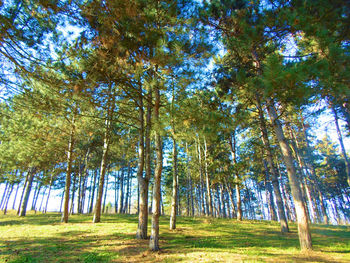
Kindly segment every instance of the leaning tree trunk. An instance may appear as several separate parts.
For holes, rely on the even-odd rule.
[[[333,105],[331,107],[334,115],[336,128],[338,137],[339,143],[341,147],[342,154],[345,162],[346,171],[348,186],[350,186],[350,161],[346,153],[346,149],[345,148],[341,131],[339,125],[338,119],[338,115],[336,110]]]
[[[28,177],[27,184],[26,184],[24,196],[22,202],[20,206],[21,207],[20,211],[19,216],[22,216],[21,217],[26,215],[26,211],[28,202],[31,189],[33,180],[35,173],[35,168],[31,168],[29,172],[28,173]]]
[[[287,169],[287,172],[293,197],[296,210],[297,219],[298,225],[298,232],[301,249],[312,249],[312,244],[309,226],[308,217],[305,205],[303,201],[302,191],[300,187],[299,181],[296,173],[296,169],[293,162],[294,161],[290,147],[284,135],[281,122],[279,120],[275,109],[273,103],[271,99],[269,99],[268,104],[268,110],[275,133],[281,149],[283,159]]]
[[[175,138],[173,138],[173,187],[172,196],[171,207],[170,226],[170,230],[172,230],[176,229],[176,223],[177,207],[177,203],[178,197],[177,199],[178,192],[177,175],[178,177],[177,168],[177,147]]]
[[[7,209],[9,201],[10,198],[13,190],[14,184],[13,182],[11,185],[11,187],[9,191],[6,199],[4,205],[3,211],[4,215],[7,213]]]
[[[153,197],[153,209],[151,234],[149,246],[152,251],[159,251],[159,218],[160,214],[161,186],[161,177],[163,161],[162,146],[160,131],[156,130],[155,140],[156,152],[156,165],[154,178]],[[160,93],[158,87],[156,87],[155,94],[155,104],[154,108],[155,122],[159,125],[159,119],[160,97]],[[176,144],[174,140],[175,155],[176,157]]]
[[[280,220],[281,230],[282,233],[289,232],[289,228],[288,223],[286,216],[279,184],[278,177],[278,172],[273,160],[273,156],[268,135],[265,119],[262,107],[260,101],[259,97],[260,96],[256,95],[256,105],[258,109],[259,114],[259,118],[260,128],[262,136],[262,140],[267,154],[267,160],[269,167],[273,189],[276,198],[276,202],[278,214]]]
[[[17,213],[17,215],[20,215],[21,206],[25,192],[27,185],[30,173],[29,170],[26,175],[26,176],[23,187],[22,193],[20,199],[18,208]]]
[[[12,207],[13,211],[15,208],[15,207],[18,191],[20,186],[20,182],[18,182],[16,189],[16,190],[13,202]]]
[[[69,199],[70,193],[71,177],[73,158],[73,151],[75,139],[75,120],[73,115],[71,130],[68,147],[67,158],[67,169],[65,187],[64,203],[63,208],[63,212],[61,220],[61,222],[68,223],[69,209]]]

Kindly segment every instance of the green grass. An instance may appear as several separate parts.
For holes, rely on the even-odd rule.
[[[148,240],[138,240],[134,238],[137,225],[137,215],[103,215],[101,223],[95,224],[91,223],[92,217],[88,215],[74,215],[70,217],[68,224],[60,223],[60,214],[55,213],[41,214],[29,214],[23,218],[16,217],[12,211],[7,216],[0,215],[0,262],[80,262],[84,263],[101,262],[350,262],[350,226],[335,226],[311,225],[314,251],[310,252],[300,252],[295,224],[291,224],[291,233],[283,235],[279,232],[279,226],[278,222],[258,221],[245,221],[239,222],[229,219],[218,219],[178,217],[177,227],[175,231],[168,230],[169,220],[167,216],[161,217],[160,224],[161,241],[160,241],[161,251],[155,253],[148,251]]]

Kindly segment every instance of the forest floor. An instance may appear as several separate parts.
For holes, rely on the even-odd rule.
[[[296,225],[291,223],[291,233],[281,235],[278,222],[248,220],[240,222],[232,219],[221,219],[178,217],[177,229],[173,231],[168,230],[169,217],[163,215],[160,221],[161,251],[155,253],[148,250],[148,240],[135,240],[135,233],[137,226],[137,215],[119,215],[111,214],[101,216],[102,223],[92,224],[92,215],[71,215],[68,224],[60,223],[60,213],[36,214],[29,212],[27,216],[23,218],[16,217],[13,210],[7,215],[0,215],[0,262],[86,262],[221,262],[350,262],[350,226],[328,226],[315,224],[311,226],[314,251],[310,252],[301,252],[299,248]]]

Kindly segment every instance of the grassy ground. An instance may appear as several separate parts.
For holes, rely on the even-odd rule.
[[[178,217],[177,230],[173,231],[168,230],[169,217],[161,217],[161,251],[155,253],[148,251],[148,241],[134,239],[138,218],[134,215],[103,215],[101,223],[93,224],[91,216],[85,215],[74,215],[70,217],[70,223],[66,224],[60,223],[60,215],[56,213],[42,214],[35,214],[30,213],[24,218],[16,217],[13,212],[8,215],[0,215],[0,262],[119,262],[350,262],[350,226],[336,226],[312,225],[313,252],[299,252],[298,245],[296,226],[291,223],[291,233],[282,236],[279,231],[279,224],[275,222],[257,221],[245,221],[239,222],[229,219],[215,219]]]

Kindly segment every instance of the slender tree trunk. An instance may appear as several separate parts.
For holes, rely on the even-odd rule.
[[[47,211],[48,204],[51,192],[51,190],[53,182],[53,172],[52,172],[50,180],[49,188],[47,197],[45,206],[44,211],[45,214]]]
[[[71,176],[72,171],[73,155],[73,151],[75,140],[75,120],[74,115],[71,124],[71,129],[68,147],[67,158],[67,171],[66,175],[65,192],[64,203],[63,208],[63,212],[61,220],[61,222],[68,223],[69,209],[69,200],[70,194]]]
[[[106,185],[104,195],[103,206],[102,213],[105,213],[106,204],[106,200],[108,188],[108,181],[109,177],[109,173],[107,170],[106,177]]]
[[[18,182],[16,189],[16,190],[13,202],[12,209],[13,211],[15,208],[15,206],[18,192],[20,184],[20,182]]]
[[[44,189],[44,193],[43,191],[42,197],[38,211],[39,211],[43,212],[42,208],[43,202],[45,198],[47,187],[47,185]]]
[[[139,136],[139,151],[138,170],[137,174],[138,180],[139,197],[138,208],[138,226],[136,236],[137,239],[147,239],[148,212],[148,192],[150,169],[150,142],[151,116],[151,100],[152,96],[151,94],[151,90],[149,90],[147,113],[146,120],[147,120],[146,129],[146,146],[145,148],[144,132],[144,107],[143,105],[142,90],[140,86],[139,109],[139,119],[140,123]],[[146,175],[144,178],[143,172],[146,161]]]
[[[224,188],[222,184],[220,184],[220,193],[219,200],[221,201],[222,205],[222,215],[225,219],[227,217],[226,212],[225,200],[224,195]]]
[[[327,224],[328,226],[329,222],[329,219],[326,208],[325,209],[325,204],[321,191],[318,191],[320,203],[321,209],[323,216],[323,223]]]
[[[170,230],[172,230],[176,229],[176,220],[177,210],[177,206],[178,196],[177,198],[178,193],[177,176],[178,176],[177,171],[177,147],[175,138],[173,138],[173,181],[172,198],[171,207],[170,226]]]
[[[70,214],[74,214],[74,206],[76,187],[76,173],[74,173],[73,180],[72,192],[71,201],[70,210]]]
[[[17,215],[20,215],[21,204],[22,204],[23,199],[25,191],[28,181],[30,172],[29,171],[31,170],[27,171],[27,172],[25,180],[23,187],[23,188],[20,200],[17,212]]]
[[[232,218],[238,217],[236,215],[236,209],[233,196],[232,189],[227,182],[225,178],[224,181],[225,179],[225,184],[229,197],[231,205],[232,213]]]
[[[31,190],[33,180],[35,173],[36,168],[31,168],[28,173],[28,177],[27,184],[26,184],[24,196],[22,202],[20,206],[21,207],[19,216],[21,216],[21,217],[26,215],[26,211],[29,198],[29,197]]]
[[[348,186],[350,186],[350,161],[346,153],[346,150],[344,145],[343,138],[340,128],[338,120],[339,120],[337,112],[334,106],[332,104],[331,106],[334,116],[335,122],[338,138],[341,149],[345,164]]]
[[[123,213],[127,213],[128,212],[128,208],[130,187],[129,183],[130,183],[131,170],[130,163],[128,165],[127,179],[126,182],[126,187],[125,202],[124,206]]]
[[[271,220],[276,221],[277,221],[277,217],[275,208],[274,203],[273,195],[270,183],[269,182],[269,176],[267,164],[265,160],[263,160],[266,173],[265,184],[268,195],[268,205],[271,217]],[[282,229],[281,230],[283,233]]]
[[[281,230],[282,233],[289,232],[289,228],[287,220],[285,213],[285,208],[284,208],[278,180],[278,172],[273,160],[273,156],[268,135],[265,118],[264,115],[260,100],[258,95],[256,95],[256,105],[258,109],[259,115],[259,120],[263,143],[267,154],[267,161],[270,169],[271,181],[273,186],[273,190],[276,198],[276,202],[278,214],[280,220]]]
[[[37,194],[39,187],[40,186],[41,187],[40,183],[41,184],[38,180],[36,183],[36,184],[33,197],[32,201],[31,210],[34,210],[35,209],[34,205],[35,207],[35,203]]]
[[[207,147],[206,139],[204,137],[204,153],[205,171],[206,183],[207,195],[208,205],[209,207],[208,212],[210,216],[213,216],[213,206],[211,190],[210,184],[210,180],[208,171],[208,167],[207,154],[208,156],[207,150],[208,152]]]
[[[2,197],[0,204],[0,208],[3,207],[4,202],[6,198],[7,192],[8,192],[9,182],[6,182],[4,191]]]
[[[105,122],[105,126],[104,141],[102,157],[101,162],[100,174],[98,190],[97,197],[94,209],[93,223],[97,223],[100,222],[102,200],[104,188],[105,177],[107,165],[107,160],[109,147],[110,139],[110,133],[112,117],[114,110],[114,98],[111,106],[111,101],[108,106],[108,110]]]
[[[242,216],[243,218],[242,212],[242,208],[240,190],[239,184],[238,182],[239,178],[238,171],[235,171],[236,182],[235,186],[236,192],[237,210],[236,214],[237,216],[237,220],[242,221]],[[237,165],[236,146],[237,148],[236,140],[235,131],[234,129],[232,136],[229,137],[229,144],[231,151],[232,160],[234,165]]]
[[[118,196],[117,194],[119,190],[117,180],[117,173],[115,173],[115,175],[114,179],[115,177],[114,188],[115,186],[114,193],[115,209],[115,213],[118,213]]]
[[[13,190],[14,184],[13,182],[11,185],[11,188],[9,189],[7,197],[4,203],[4,209],[3,207],[4,216],[7,212],[7,209],[9,201],[10,198]]]
[[[149,244],[150,250],[155,251],[159,251],[159,220],[160,212],[161,182],[161,177],[163,161],[162,146],[160,131],[156,130],[155,140],[156,148],[156,166],[154,178],[153,197],[153,207],[151,235]],[[160,97],[160,93],[158,87],[156,87],[155,94],[155,103],[154,110],[155,122],[159,125],[159,119]],[[174,140],[174,147],[176,153],[176,144]]]
[[[289,145],[284,135],[283,131],[282,126],[277,116],[277,114],[273,104],[271,100],[269,100],[268,105],[268,110],[271,120],[273,126],[280,146],[284,162],[287,168],[287,172],[295,205],[298,224],[298,231],[300,246],[302,250],[307,249],[312,249],[312,244],[309,226],[308,218],[305,205],[303,201],[302,193],[296,171],[293,161],[292,153]]]
[[[96,170],[92,171],[94,172],[93,179],[93,183],[91,187],[90,185],[91,191],[90,189],[91,194],[89,198],[89,213],[92,213],[93,209],[93,206],[95,194],[96,184],[98,171]]]
[[[122,168],[121,171],[119,181],[119,190],[118,207],[118,212],[119,214],[123,212],[124,190],[124,171]]]

